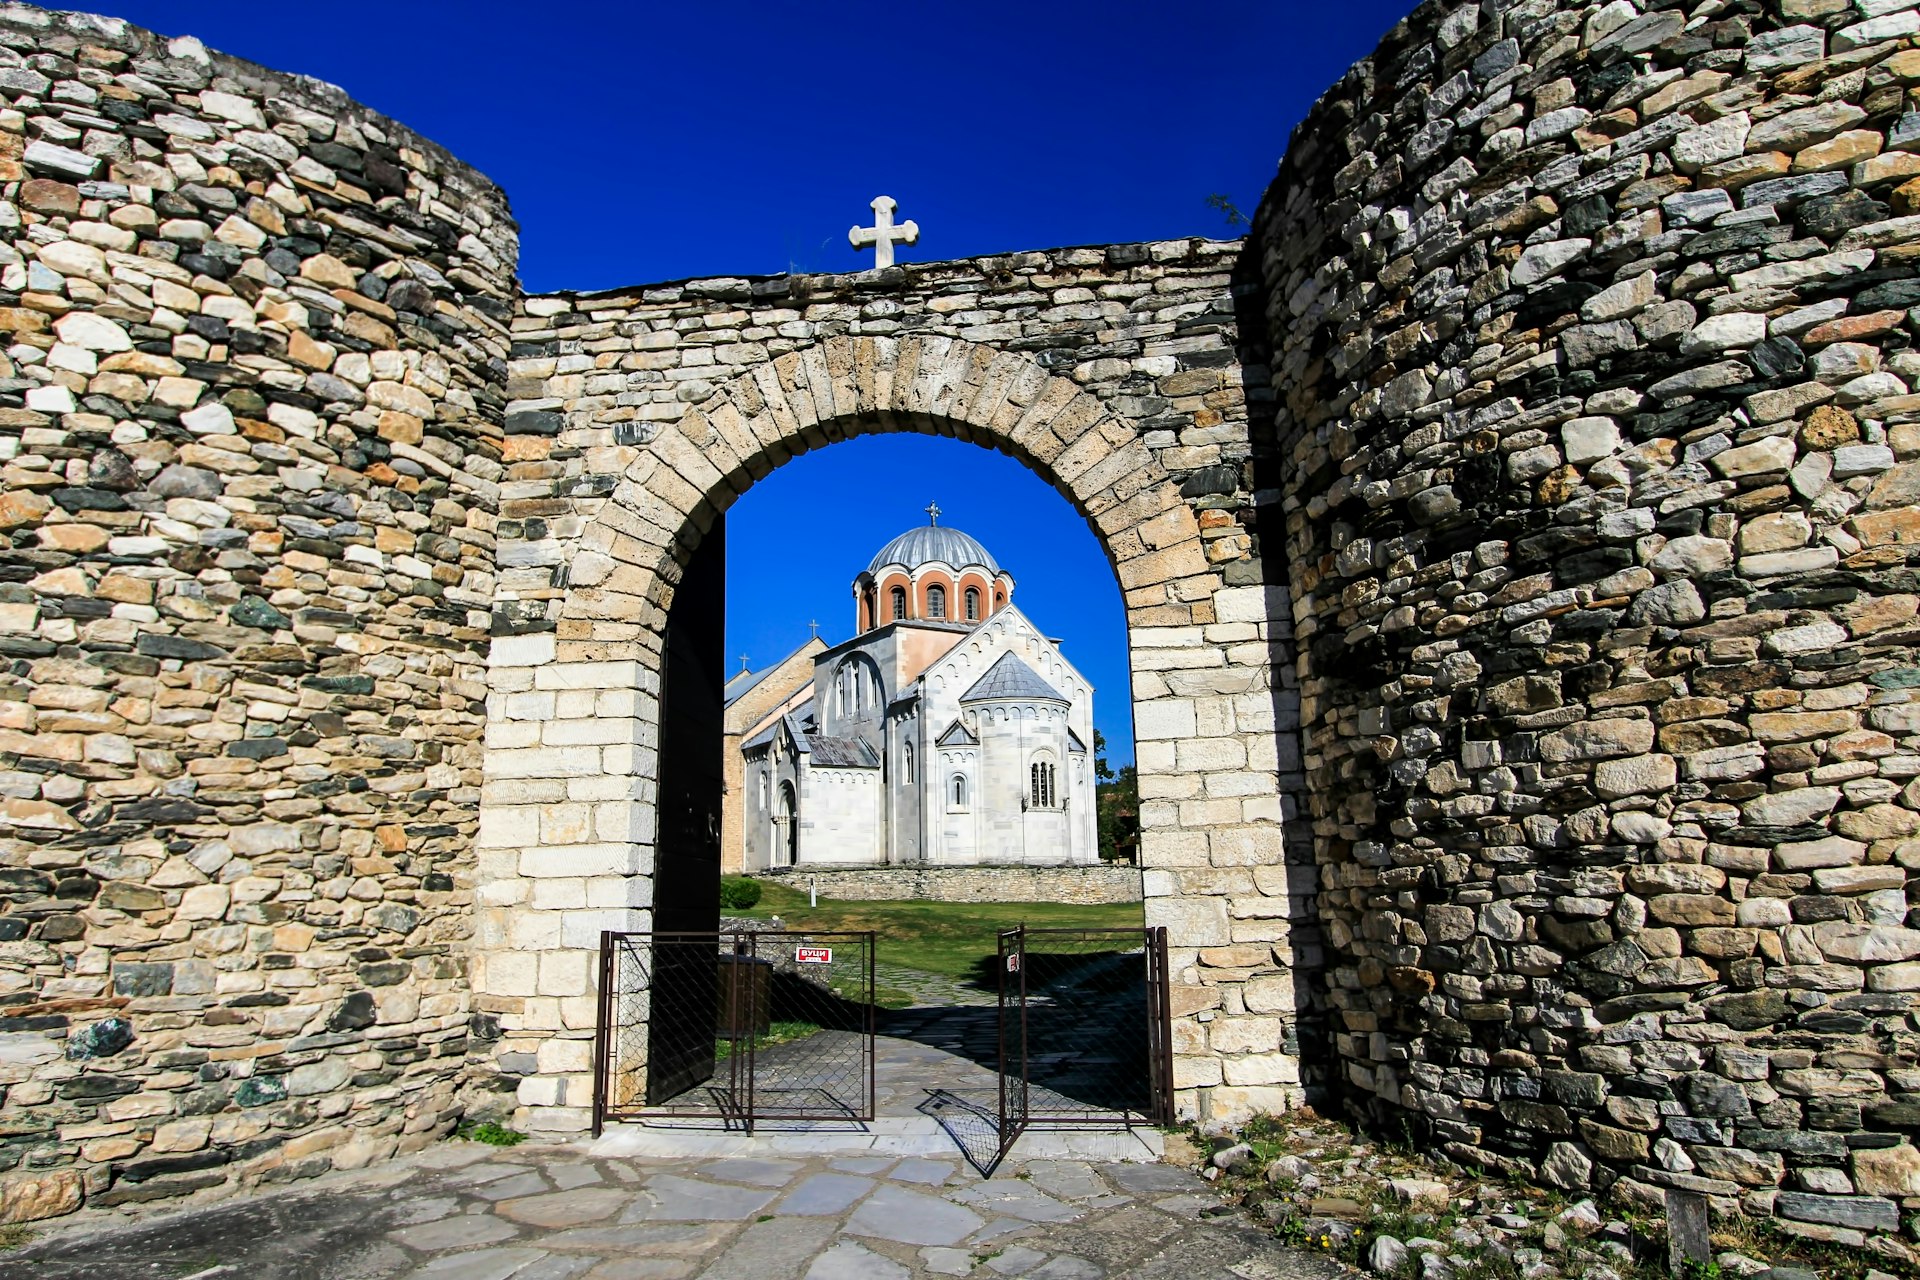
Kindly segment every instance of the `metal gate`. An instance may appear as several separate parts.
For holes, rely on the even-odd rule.
[[[720,1121],[724,1127],[750,1132],[759,1121],[786,1120],[865,1122],[873,1119],[875,1092],[874,934],[771,931],[747,933],[602,933],[594,1069],[594,1133],[608,1121],[655,1120]]]
[[[1024,1129],[1172,1124],[1174,1118],[1166,929],[1160,928],[1112,929],[1029,929],[1024,926],[999,934],[1000,1024],[999,1132],[1002,1156]]]

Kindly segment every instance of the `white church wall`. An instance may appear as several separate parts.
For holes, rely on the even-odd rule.
[[[806,787],[801,806],[800,863],[870,864],[879,860],[882,835],[880,770],[809,766],[806,771]]]
[[[938,749],[938,776],[929,781],[936,788],[934,809],[937,838],[928,860],[951,865],[965,865],[978,860],[980,846],[978,792],[979,752],[973,747],[951,747]],[[953,781],[957,776],[964,781],[965,797],[956,803],[953,792]]]
[[[927,807],[922,801],[930,750],[922,734],[920,717],[909,708],[890,716],[888,724],[888,820],[884,852],[887,862],[910,863],[922,860],[926,846],[924,836]]]

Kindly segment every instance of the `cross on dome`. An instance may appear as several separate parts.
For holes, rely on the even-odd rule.
[[[937,526],[938,515],[942,514],[942,509],[938,507],[937,502],[930,502],[929,506],[924,509],[930,518],[930,525]]]

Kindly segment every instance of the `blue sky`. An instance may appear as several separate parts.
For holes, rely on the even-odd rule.
[[[1237,234],[1205,200],[1217,192],[1251,214],[1304,110],[1412,6],[1412,0],[1220,0],[1202,7],[1132,0],[766,0],[509,4],[491,0],[329,0],[323,6],[228,0],[95,0],[100,9],[168,35],[193,34],[215,49],[325,80],[443,145],[505,187],[522,228],[522,277],[529,290],[596,289],[704,275],[857,270],[846,228],[870,222],[869,200],[888,193],[922,229],[902,262],[1059,246]],[[841,444],[783,470],[741,501],[730,516],[730,653],[782,653],[809,617],[846,627],[848,581],[883,540],[913,521],[931,497],[1010,564],[1039,622],[1060,635],[1102,693],[1101,724],[1120,761],[1131,757],[1118,589],[1090,533],[1058,496],[1025,510],[996,504],[996,493],[1047,494],[1018,463],[954,441],[881,439]],[[1047,547],[1081,568],[1046,587],[1027,548]],[[891,492],[898,504],[856,515],[833,494]],[[814,542],[796,554],[793,528],[810,529]]]

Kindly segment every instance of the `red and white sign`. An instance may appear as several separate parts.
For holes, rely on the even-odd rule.
[[[1006,960],[1006,968],[1008,973],[1017,973],[1020,969],[1020,953],[1015,952],[1007,955]]]
[[[795,959],[797,963],[806,964],[830,964],[832,960],[832,950],[828,947],[802,946],[796,948]]]

